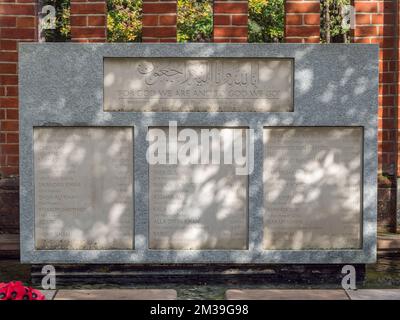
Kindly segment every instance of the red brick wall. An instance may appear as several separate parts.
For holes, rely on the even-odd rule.
[[[379,120],[378,149],[379,172],[389,178],[379,179],[379,199],[378,214],[380,227],[385,230],[394,230],[395,226],[396,206],[396,178],[400,173],[400,169],[397,164],[398,154],[398,110],[397,112],[399,98],[398,94],[399,82],[398,72],[399,68],[399,40],[397,31],[399,27],[399,5],[397,0],[354,0],[352,4],[355,8],[355,28],[352,33],[354,43],[376,43],[380,45],[379,83],[379,107],[378,116]],[[307,0],[287,0],[285,10],[285,42],[319,42],[320,36],[320,6],[319,1]]]
[[[396,57],[397,61],[397,70],[396,68],[397,74],[397,122],[399,123],[399,119],[400,113],[398,110],[399,107],[400,109],[400,1],[397,1],[397,9],[396,7],[397,15],[397,40],[396,44],[397,48],[397,53]],[[399,125],[397,128],[397,162],[399,163],[400,156],[399,149],[399,143],[400,139],[399,134]],[[397,176],[400,176],[400,167],[398,164],[397,171]]]
[[[286,0],[285,5],[285,42],[296,43],[320,43],[320,4],[319,0]]]
[[[19,156],[18,139],[18,77],[17,73],[18,63],[18,42],[29,41],[36,41],[37,37],[36,0],[2,0],[0,3],[0,176],[18,175],[18,167]]]
[[[248,30],[248,1],[244,0],[214,0],[213,7],[214,16],[213,17],[213,42],[247,42]]]
[[[176,0],[143,0],[142,13],[143,11],[142,30],[142,42],[176,42],[176,18],[177,7]]]
[[[397,111],[398,105],[398,57],[399,53],[398,44],[398,4],[396,0],[378,0],[362,1],[356,0],[352,3],[355,7],[355,27],[353,33],[353,41],[356,43],[374,43],[380,45],[379,77],[380,81],[379,86],[378,132],[378,152],[379,172],[388,177],[387,178],[378,180],[380,186],[379,193],[386,196],[379,199],[379,221],[381,229],[390,230],[395,230],[396,200],[396,195],[393,189],[396,185],[396,178],[400,172],[397,164],[398,154],[397,155],[398,143],[397,135],[398,129]],[[381,181],[386,179],[392,181],[388,184],[382,184]]]
[[[105,42],[106,40],[107,13],[106,0],[71,0],[71,13],[70,17],[71,31],[71,40],[77,42]]]
[[[354,0],[356,15],[356,23],[354,31],[354,42],[359,43],[376,43],[380,45],[380,52],[379,75],[380,79],[379,92],[379,131],[378,140],[379,170],[384,173],[390,175],[396,175],[397,167],[397,140],[396,136],[397,128],[397,63],[396,63],[398,52],[396,48],[396,10],[397,5],[395,0],[365,1]]]
[[[0,239],[5,235],[7,240],[9,234],[19,234],[19,198],[18,177],[19,167],[18,100],[18,42],[31,42],[37,40],[37,20],[36,16],[37,8],[35,0],[0,0]],[[6,251],[6,255],[9,250],[0,250],[0,258]],[[18,241],[12,245],[18,249]]]

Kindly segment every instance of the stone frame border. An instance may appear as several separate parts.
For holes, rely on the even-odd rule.
[[[328,45],[308,44],[93,44],[55,43],[37,44],[21,43],[19,47],[20,127],[20,197],[21,261],[25,263],[228,263],[236,264],[251,263],[338,263],[373,263],[376,259],[377,171],[378,45],[352,44],[332,44]],[[249,250],[147,250],[148,210],[148,170],[145,155],[147,146],[146,135],[148,127],[168,125],[168,121],[177,121],[179,126],[219,126],[248,127],[254,129],[255,136],[254,155],[255,170],[249,177]],[[134,128],[134,193],[135,250],[34,250],[34,224],[33,130],[34,126],[118,126]],[[363,246],[361,250],[262,250],[263,189],[262,176],[263,146],[263,128],[276,126],[352,126],[363,127],[364,136],[363,151]],[[103,57],[151,57],[264,57],[271,58],[278,57],[295,58],[294,97],[294,112],[223,112],[215,113],[193,112],[103,112]]]

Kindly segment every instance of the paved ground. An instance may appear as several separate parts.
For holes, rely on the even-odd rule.
[[[378,250],[397,250],[397,252],[400,248],[400,234],[398,233],[395,234],[391,233],[379,233],[377,239],[377,244]]]
[[[400,289],[362,289],[364,290],[348,291],[347,292],[348,295],[351,300],[400,300]]]
[[[363,289],[352,291],[347,291],[339,289],[330,289],[326,290],[320,289],[315,290],[311,289],[306,290],[294,289],[285,290],[273,289],[250,289],[248,290],[244,289],[240,290],[232,289],[231,290],[227,290],[225,296],[227,300],[400,300],[400,289]]]
[[[226,291],[225,295],[225,299],[230,300],[400,300],[400,289],[363,289],[351,291],[347,291],[340,289],[245,289],[231,289]],[[42,291],[46,296],[46,300],[177,300],[177,292],[172,289],[109,289],[87,290],[65,290],[54,290]]]
[[[101,290],[59,290],[55,292],[53,297],[48,298],[56,300],[176,300],[177,296],[177,291],[170,289],[105,289]]]
[[[336,289],[327,290],[317,289],[303,289],[305,290],[297,289],[245,289],[239,290],[235,289],[231,289],[226,292],[225,296],[227,300],[348,300],[348,296],[344,290]]]

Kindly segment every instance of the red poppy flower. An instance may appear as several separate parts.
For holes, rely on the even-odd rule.
[[[0,283],[0,300],[45,300],[45,296],[38,290],[28,287],[23,286],[22,282],[18,281],[13,282],[5,283]]]

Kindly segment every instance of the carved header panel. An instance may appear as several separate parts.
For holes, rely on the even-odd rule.
[[[149,59],[137,58],[104,58],[104,111],[126,111],[141,112],[145,111],[198,112],[233,112],[237,111],[246,112],[288,112],[293,111],[293,59],[243,59],[221,58],[196,59],[188,58],[153,58]]]

